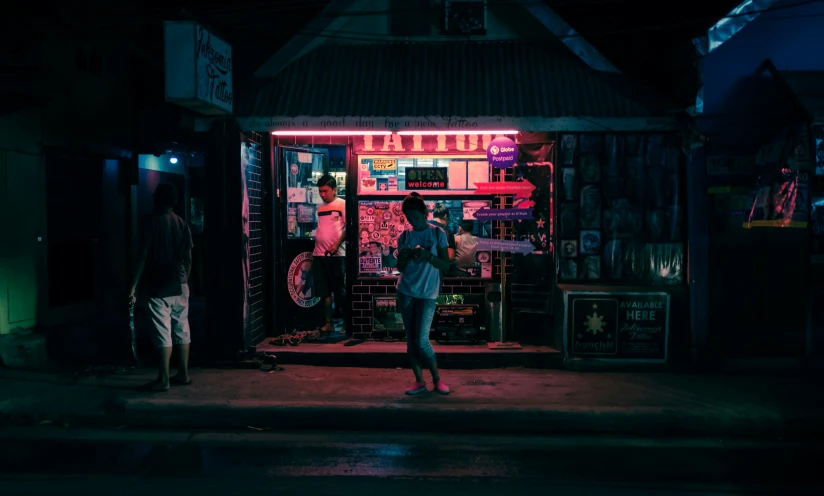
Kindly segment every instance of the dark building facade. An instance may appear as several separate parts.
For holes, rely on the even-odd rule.
[[[744,2],[733,13],[737,15],[721,20],[700,43],[703,87],[697,102],[695,119],[706,139],[690,151],[690,181],[698,192],[691,217],[695,234],[690,260],[696,287],[693,295],[693,318],[701,354],[708,360],[772,360],[801,363],[820,354],[820,320],[815,309],[822,269],[817,256],[817,214],[822,190],[816,145],[821,141],[823,65],[816,51],[822,36],[816,20],[823,13],[821,5],[780,2]]]

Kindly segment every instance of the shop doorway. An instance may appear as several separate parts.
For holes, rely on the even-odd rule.
[[[313,330],[322,325],[324,308],[321,299],[315,294],[313,277],[311,272],[315,242],[315,232],[318,226],[317,207],[323,203],[316,185],[321,176],[328,174],[335,178],[338,190],[337,196],[346,201],[345,146],[316,148],[277,147],[276,185],[281,194],[275,200],[274,230],[277,245],[281,247],[275,270],[275,335],[285,332]],[[344,304],[335,304],[335,327],[340,330],[344,323]]]

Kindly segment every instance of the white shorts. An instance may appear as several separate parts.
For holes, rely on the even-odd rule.
[[[148,309],[155,331],[152,336],[153,345],[158,348],[169,348],[174,344],[179,345],[191,343],[188,315],[189,289],[187,284],[182,285],[183,295],[163,298],[149,298],[148,303]]]

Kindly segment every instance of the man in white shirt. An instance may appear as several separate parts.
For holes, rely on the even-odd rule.
[[[345,309],[346,302],[345,285],[345,248],[344,244],[346,232],[345,219],[345,201],[337,197],[337,186],[335,178],[330,175],[324,175],[317,181],[319,193],[324,203],[318,207],[318,226],[315,232],[315,247],[313,253],[313,260],[312,269],[315,294],[323,300],[325,313],[325,324],[319,329],[323,332],[334,332],[332,297],[333,293],[336,307],[341,310]]]

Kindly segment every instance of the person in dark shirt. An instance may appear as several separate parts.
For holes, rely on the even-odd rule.
[[[433,213],[433,219],[428,221],[433,226],[441,228],[446,234],[448,245],[449,260],[453,261],[455,257],[456,243],[454,233],[449,228],[449,210],[439,202],[435,206]]]
[[[160,363],[158,379],[146,385],[144,389],[161,392],[168,391],[170,384],[186,385],[191,384],[188,371],[188,361],[191,340],[188,319],[189,288],[187,282],[190,274],[192,261],[191,252],[193,245],[191,233],[187,223],[173,212],[178,200],[176,188],[170,184],[159,184],[154,194],[155,210],[141,220],[139,228],[139,246],[137,264],[130,292],[130,301],[134,301],[136,288],[140,282],[140,296],[146,298],[148,309],[155,331],[152,337],[153,344],[158,350]],[[173,345],[177,345],[179,359],[178,374],[170,379],[169,371]]]

